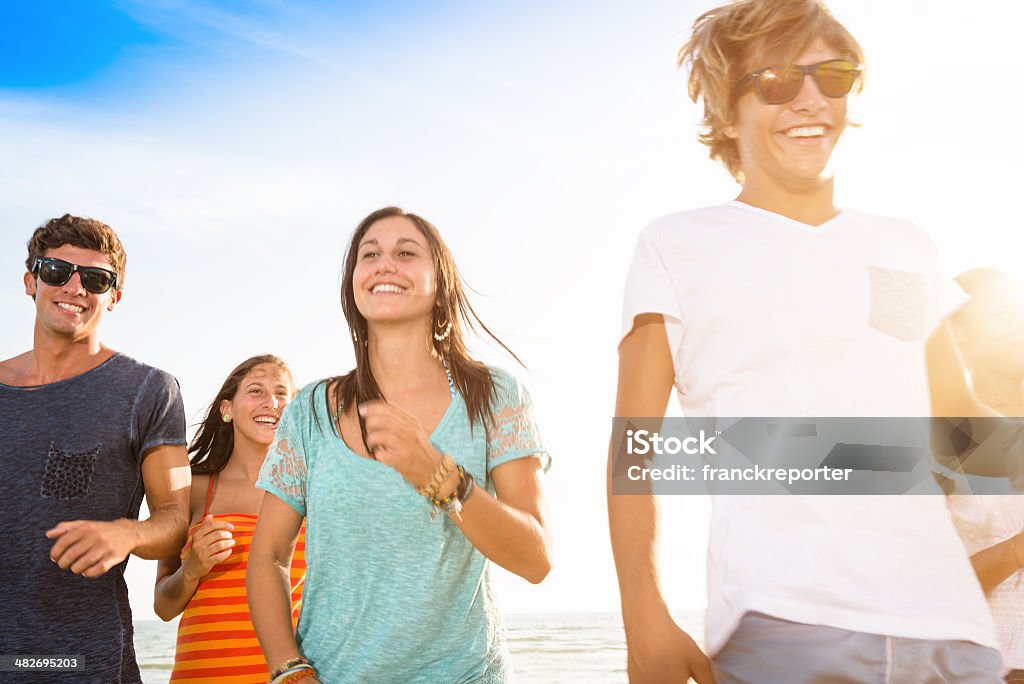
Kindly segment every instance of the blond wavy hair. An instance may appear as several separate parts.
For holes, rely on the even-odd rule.
[[[677,56],[678,66],[688,69],[688,94],[694,102],[702,99],[704,109],[700,141],[710,148],[710,157],[721,162],[737,181],[743,183],[737,142],[725,134],[725,129],[734,122],[736,103],[743,92],[739,87],[746,75],[765,67],[791,65],[818,39],[839,52],[844,58],[864,65],[863,50],[847,29],[835,19],[821,0],[737,0],[704,13],[694,22],[691,36],[681,47]],[[857,85],[858,93],[863,83],[862,78]]]

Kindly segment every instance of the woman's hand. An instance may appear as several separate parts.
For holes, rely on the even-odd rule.
[[[197,581],[207,574],[216,564],[225,560],[231,555],[235,542],[232,536],[233,525],[223,521],[216,521],[212,515],[207,515],[202,519],[191,540],[186,546],[188,554],[183,563],[183,571],[187,579]]]
[[[365,422],[367,433],[367,446],[377,460],[394,469],[415,488],[419,489],[430,482],[442,461],[443,455],[429,442],[429,436],[417,419],[402,409],[384,401],[369,401],[359,405],[359,411]],[[458,481],[458,476],[455,472],[441,488],[441,492],[449,492]]]

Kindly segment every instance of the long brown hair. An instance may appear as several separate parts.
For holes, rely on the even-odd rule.
[[[358,257],[358,247],[366,233],[378,220],[391,217],[404,217],[411,221],[428,243],[436,275],[436,302],[433,329],[442,333],[450,321],[451,331],[443,341],[431,340],[435,353],[447,363],[455,386],[467,405],[471,428],[479,422],[489,429],[495,393],[494,383],[487,366],[469,356],[464,335],[465,328],[486,334],[495,341],[520,365],[525,365],[479,318],[468,300],[462,280],[449,249],[434,226],[423,218],[396,207],[386,207],[371,213],[361,221],[354,232],[346,252],[341,291],[341,304],[350,331],[357,366],[347,374],[325,379],[328,414],[334,416],[338,406],[352,406],[366,401],[385,399],[370,367],[368,351],[368,324],[356,306],[353,282],[353,277]],[[363,443],[366,447],[366,431],[364,419],[357,413]],[[332,430],[338,431],[336,422],[332,420]]]
[[[224,400],[231,401],[237,393],[240,383],[251,370],[260,364],[269,364],[278,367],[294,387],[295,383],[289,368],[283,360],[275,355],[264,354],[251,357],[234,368],[225,380],[220,389],[208,408],[205,416],[199,425],[199,429],[188,447],[191,469],[193,475],[218,473],[225,467],[233,450],[234,429],[233,424],[222,422],[220,405]]]

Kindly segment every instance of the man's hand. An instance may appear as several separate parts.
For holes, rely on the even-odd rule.
[[[185,540],[188,520],[188,495],[191,478],[187,454],[184,445],[162,445],[149,450],[144,454],[141,470],[151,516],[145,521],[124,518],[111,521],[78,520],[61,522],[45,533],[47,538],[55,541],[49,557],[62,568],[89,578],[99,577],[125,560],[131,552],[145,559],[158,559],[177,554]]]
[[[98,521],[77,520],[62,522],[45,533],[48,539],[56,540],[50,552],[50,558],[62,568],[89,578],[99,577],[115,566],[125,560],[137,543],[135,532],[129,520]]]
[[[710,660],[700,649],[693,639],[670,620],[668,624],[650,630],[641,638],[637,638],[629,644],[628,655],[628,677],[630,684],[644,684],[683,683],[688,682],[691,678],[699,684],[716,684]]]

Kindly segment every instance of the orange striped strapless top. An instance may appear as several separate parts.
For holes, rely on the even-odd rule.
[[[227,559],[217,564],[202,578],[194,595],[184,610],[178,626],[175,659],[170,682],[216,682],[222,684],[264,684],[269,678],[269,672],[253,628],[246,595],[245,576],[249,551],[258,516],[253,514],[232,513],[213,516],[217,520],[234,524],[233,537],[236,543]],[[302,586],[306,570],[305,555],[305,527],[304,523],[296,543],[290,572],[293,627],[297,621],[301,605]],[[203,518],[208,514],[215,476],[211,477]],[[192,536],[200,522],[190,528],[188,541],[182,551],[183,560],[191,546]]]

